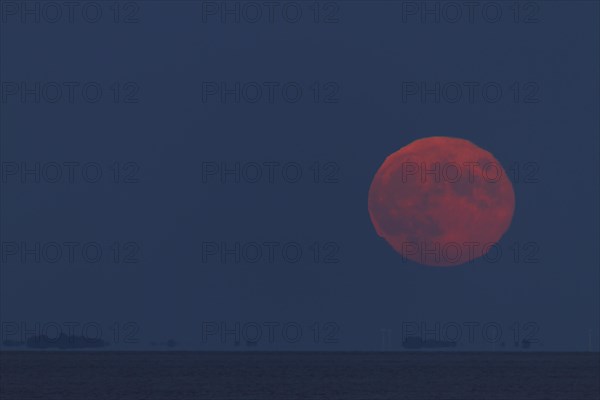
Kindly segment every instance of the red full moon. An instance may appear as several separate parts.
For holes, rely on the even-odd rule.
[[[515,197],[511,182],[503,168],[493,155],[467,140],[449,137],[431,137],[416,140],[387,157],[376,173],[369,190],[368,207],[371,220],[378,235],[385,239],[402,257],[424,265],[437,266],[453,266],[465,263],[489,253],[489,259],[497,259],[501,251],[497,243],[509,227],[514,213]]]

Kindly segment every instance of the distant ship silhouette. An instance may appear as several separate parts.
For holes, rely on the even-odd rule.
[[[45,335],[41,335],[33,336],[27,339],[26,344],[27,347],[33,349],[75,349],[98,348],[107,347],[109,344],[101,339],[92,339],[81,336],[67,335],[62,333],[57,337],[49,337]]]
[[[530,346],[536,342],[528,340],[527,339],[523,339],[519,345],[519,342],[515,342],[515,347],[520,347],[524,349],[528,349],[532,347]]]
[[[1,343],[5,346],[10,347],[18,347],[26,345],[24,341],[9,340],[5,340]]]

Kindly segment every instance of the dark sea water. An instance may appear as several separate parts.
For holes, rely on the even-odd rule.
[[[507,399],[571,399],[580,400],[600,398],[600,363],[598,353],[260,353],[128,352],[2,352],[0,356],[0,400],[12,400],[179,399],[428,399]]]

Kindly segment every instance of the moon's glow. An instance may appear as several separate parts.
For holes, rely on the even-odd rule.
[[[466,140],[448,137],[430,137],[414,141],[387,157],[377,172],[370,187],[368,199],[369,213],[376,232],[404,257],[422,264],[436,266],[450,266],[462,264],[492,251],[499,251],[495,245],[510,226],[515,206],[515,199],[512,185],[504,169],[493,155]]]

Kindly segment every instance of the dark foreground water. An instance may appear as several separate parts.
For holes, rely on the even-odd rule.
[[[2,352],[0,356],[0,400],[42,400],[183,399],[404,399],[500,399],[507,400],[536,399],[599,399],[600,368],[599,353],[386,353],[222,353],[148,352],[144,353],[78,352]]]

